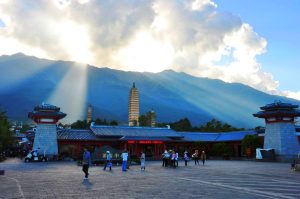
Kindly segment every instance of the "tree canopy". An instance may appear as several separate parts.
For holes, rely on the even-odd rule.
[[[139,125],[142,126],[151,126],[152,119],[156,120],[155,119],[156,115],[155,116],[155,112],[151,111],[148,111],[145,115],[141,115],[139,118]]]
[[[182,131],[201,132],[222,132],[239,131],[246,130],[243,128],[237,128],[230,125],[231,124],[223,123],[215,119],[210,120],[210,121],[205,124],[198,126],[200,127],[195,126],[192,126],[192,125],[188,118],[184,118],[172,123],[158,123],[157,126],[160,127],[166,127],[166,125],[170,125],[171,128],[176,131]]]
[[[0,110],[0,151],[4,150],[6,148],[11,144],[13,139],[12,136],[11,132],[9,130],[9,122],[6,116],[5,112],[1,112]]]
[[[237,131],[241,131],[246,129],[242,128],[238,128],[234,127],[229,124],[225,123],[223,123],[215,119],[212,119],[212,120],[203,125],[199,126],[201,127],[196,127],[195,126],[194,131],[205,132],[224,132]]]
[[[86,120],[78,120],[75,122],[71,124],[71,128],[74,129],[88,129],[90,126],[91,122],[95,122],[95,125],[109,125],[114,126],[118,125],[118,122],[115,120],[107,121],[106,119],[102,119],[98,118],[97,119],[88,123]]]

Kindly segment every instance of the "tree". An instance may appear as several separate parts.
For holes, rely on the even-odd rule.
[[[190,131],[192,130],[192,126],[188,118],[184,118],[176,122],[172,123],[171,124],[171,128],[175,130],[176,131]]]
[[[261,146],[261,144],[258,136],[256,135],[246,135],[243,139],[241,144],[242,146],[242,151],[246,153],[248,157],[250,157],[254,154],[254,150],[255,152],[256,148],[260,148]]]
[[[208,149],[208,144],[204,142],[200,141],[199,141],[195,143],[195,147],[201,151],[206,151],[207,153]]]
[[[139,125],[142,126],[147,126],[147,116],[145,115],[141,115],[139,118]]]
[[[219,156],[229,156],[233,155],[233,149],[226,143],[217,143],[213,145],[212,151],[214,155]]]
[[[13,139],[11,132],[9,130],[9,123],[7,118],[5,112],[0,112],[0,151],[3,151],[5,149],[12,143]]]
[[[139,125],[142,126],[151,126],[152,119],[155,119],[156,116],[154,111],[148,111],[145,115],[141,115],[139,118]]]
[[[204,132],[224,132],[237,131],[241,131],[246,129],[242,128],[238,128],[234,127],[229,124],[225,123],[223,124],[222,122],[215,119],[212,119],[212,120],[208,122],[204,125],[199,126],[201,127],[195,127],[194,126],[193,131]]]
[[[113,120],[109,122],[105,119],[96,118],[96,120],[94,121],[92,121],[88,123],[87,122],[86,120],[78,120],[75,122],[71,124],[71,128],[74,129],[89,129],[89,128],[91,124],[91,122],[94,122],[96,126],[97,125],[106,125],[117,126],[118,124],[119,123],[115,120]]]
[[[115,120],[112,120],[110,123],[111,126],[117,126],[118,124],[119,123]]]
[[[77,120],[77,121],[71,124],[71,128],[74,129],[88,129],[89,127],[89,125],[86,120]]]

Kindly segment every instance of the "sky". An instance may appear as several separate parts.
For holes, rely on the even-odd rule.
[[[300,87],[296,80],[300,70],[300,50],[298,46],[300,42],[300,12],[296,12],[300,6],[300,1],[296,0],[180,0],[126,0],[118,1],[84,0],[0,0],[0,55],[8,55],[20,52],[38,57],[59,60],[69,60],[101,67],[107,67],[129,71],[139,71],[158,72],[168,69],[187,73],[196,76],[220,79],[226,82],[236,82],[245,84],[265,92],[300,99]]]

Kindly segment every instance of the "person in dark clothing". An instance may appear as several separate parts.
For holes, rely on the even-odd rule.
[[[294,171],[296,170],[296,160],[293,160],[292,164],[291,165],[291,170]]]
[[[203,165],[204,166],[206,160],[206,156],[205,151],[202,151],[201,155],[200,159],[201,158]]]
[[[195,150],[195,152],[192,156],[193,160],[194,158],[195,164],[196,166],[198,164],[199,166],[199,155],[198,150]]]
[[[83,171],[85,175],[84,179],[88,179],[88,175],[89,175],[88,171],[89,169],[89,165],[91,165],[91,157],[90,152],[86,149],[88,148],[84,148],[84,150],[82,164],[83,168],[82,166],[82,171]]]

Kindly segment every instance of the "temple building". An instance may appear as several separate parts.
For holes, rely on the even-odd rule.
[[[274,149],[275,151],[276,159],[280,161],[288,161],[292,160],[297,157],[297,156],[300,151],[299,143],[297,137],[295,125],[295,118],[300,116],[300,110],[297,109],[299,105],[293,105],[288,103],[277,102],[270,104],[268,104],[260,108],[261,110],[260,112],[253,114],[255,117],[262,118],[265,120],[266,125],[264,139],[264,148],[269,149]]]
[[[136,127],[122,126],[111,126],[93,125],[93,122],[89,129],[63,129],[58,131],[58,137],[59,153],[66,157],[80,158],[84,147],[89,147],[92,153],[97,153],[101,151],[103,152],[95,155],[99,158],[103,158],[107,149],[109,149],[113,155],[125,149],[129,151],[130,156],[135,157],[139,157],[141,152],[144,151],[148,160],[157,160],[161,159],[161,154],[167,149],[177,150],[181,157],[186,149],[190,154],[196,149],[203,150],[197,144],[202,142],[207,144],[207,150],[211,151],[215,143],[227,143],[233,151],[233,156],[238,157],[242,156],[243,152],[242,153],[241,141],[245,135],[255,135],[258,133],[254,131],[224,132],[225,133],[198,132],[177,132],[169,128]]]
[[[129,97],[128,108],[128,125],[131,126],[139,126],[139,94],[137,88],[135,87],[135,83],[133,83],[133,85],[130,91]]]
[[[90,123],[92,120],[92,112],[93,110],[91,105],[90,103],[87,109],[87,123]]]
[[[105,159],[106,150],[110,150],[113,158],[118,158],[120,153],[124,150],[128,150],[131,157],[139,157],[142,151],[145,153],[148,160],[156,160],[161,159],[161,154],[166,150],[175,150],[182,156],[186,150],[191,154],[195,150],[206,150],[208,155],[213,153],[216,144],[221,143],[226,145],[229,149],[230,156],[237,157],[243,156],[242,146],[241,142],[246,135],[260,135],[255,130],[251,130],[231,132],[180,132],[172,130],[168,127],[164,128],[159,128],[155,127],[155,114],[154,110],[147,112],[147,127],[139,127],[139,94],[134,82],[129,95],[128,112],[129,126],[114,126],[94,125],[92,121],[92,107],[88,106],[87,122],[91,122],[89,129],[68,129],[58,128],[56,125],[60,119],[64,118],[66,114],[61,112],[59,107],[47,104],[43,104],[35,107],[33,111],[28,114],[28,117],[35,121],[37,124],[36,132],[32,132],[31,141],[33,141],[33,149],[39,149],[47,155],[56,155],[78,159],[82,157],[83,148],[88,147],[91,151],[94,158]],[[266,127],[264,131],[264,148],[274,148],[279,161],[295,157],[299,151],[300,134],[296,132],[297,130],[294,124],[296,117],[300,116],[300,112],[298,106],[280,102],[271,104],[261,107],[261,111],[253,115],[259,118],[264,118],[266,122]]]
[[[60,108],[49,104],[45,104],[43,103],[42,105],[36,106],[32,112],[29,112],[28,117],[34,121],[37,125],[33,145],[33,149],[39,150],[40,153],[50,156],[57,156],[58,154],[57,131],[57,127],[56,125],[60,119],[65,118],[66,114],[62,112],[60,112]]]

